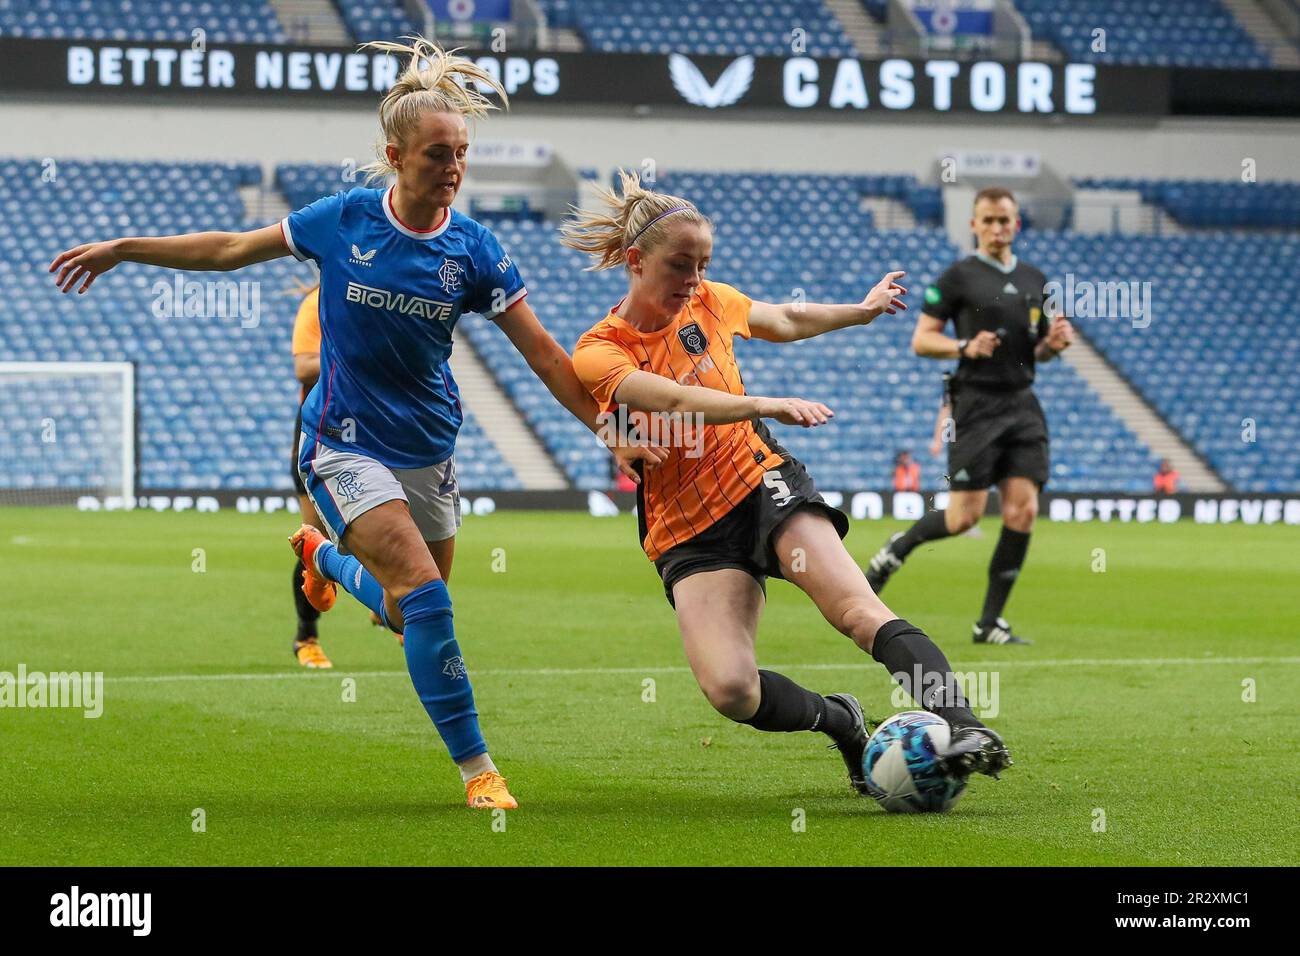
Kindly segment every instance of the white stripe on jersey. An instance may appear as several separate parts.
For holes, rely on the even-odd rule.
[[[488,313],[484,313],[484,317],[490,320],[494,319],[505,313],[511,306],[521,300],[527,295],[527,291],[526,287],[522,287],[512,295],[507,298],[502,306],[499,310]]]
[[[292,254],[300,261],[307,261],[307,257],[302,254],[294,242],[290,226],[288,217],[285,217],[280,223],[283,235],[287,245]]]

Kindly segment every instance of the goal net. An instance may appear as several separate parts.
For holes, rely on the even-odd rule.
[[[133,507],[135,491],[136,439],[134,366],[125,362],[0,362],[0,499],[2,505],[75,504],[82,496],[96,496],[106,507]]]

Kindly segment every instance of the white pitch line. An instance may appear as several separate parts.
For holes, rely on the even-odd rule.
[[[1236,665],[1271,664],[1300,665],[1300,657],[1285,657],[1136,658],[1013,660],[987,660],[971,662],[952,662],[955,670],[997,669],[1003,667],[1090,667]],[[474,677],[517,676],[641,675],[691,672],[686,666],[650,666],[646,667],[626,667],[487,669],[469,671]],[[163,683],[311,679],[316,674],[306,674],[300,670],[288,670],[283,672],[256,674],[244,673],[105,676],[108,683]],[[772,664],[763,666],[781,670],[871,670],[873,662],[865,660],[855,662],[836,663]],[[408,676],[407,670],[362,671],[350,672],[339,668],[332,676],[391,678]]]
[[[105,683],[134,683],[138,684],[161,683],[200,682],[279,680],[310,679],[317,676],[317,672],[307,672],[306,669],[272,673],[252,673],[147,675],[105,676]],[[407,670],[350,672],[339,669],[336,676],[357,677],[385,677],[408,676]],[[320,671],[319,675],[327,675],[327,671]]]

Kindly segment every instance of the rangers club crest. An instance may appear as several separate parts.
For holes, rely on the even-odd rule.
[[[697,323],[691,323],[678,330],[677,334],[687,352],[693,355],[703,355],[707,349],[707,341]]]
[[[358,474],[353,471],[346,471],[339,474],[336,479],[336,492],[349,503],[354,503],[359,500],[365,489],[362,485]]]
[[[460,290],[461,278],[465,270],[457,261],[446,258],[437,272],[444,290],[449,293],[454,293]]]

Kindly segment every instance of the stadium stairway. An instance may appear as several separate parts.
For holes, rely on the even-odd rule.
[[[553,490],[569,488],[569,483],[541,441],[477,355],[467,336],[457,334],[450,363],[464,406],[472,409],[481,428],[514,472],[525,490]]]
[[[280,190],[268,188],[262,183],[244,185],[239,187],[239,196],[244,208],[246,221],[264,224],[278,223],[292,211]]]
[[[896,199],[880,196],[869,196],[863,198],[863,207],[870,213],[873,222],[883,229],[912,231],[917,227],[916,217],[912,209],[904,203]]]
[[[824,4],[839,23],[862,57],[868,57],[888,55],[889,49],[883,33],[883,26],[871,18],[866,12],[861,0],[824,0]]]
[[[582,52],[585,47],[581,37],[575,29],[548,25],[545,30],[539,35],[538,46],[540,50],[559,52]]]
[[[1040,62],[1059,63],[1064,62],[1065,58],[1061,50],[1047,37],[1034,36],[1027,22],[1022,14],[1015,6],[1014,2],[1008,2],[1004,6],[1017,24],[1026,32],[1030,34],[1028,48],[1024,54],[1026,59]]]
[[[1146,214],[1150,214],[1151,227],[1155,234],[1161,236],[1172,236],[1185,234],[1188,230],[1162,206],[1144,200],[1140,205]]]
[[[1161,458],[1167,458],[1180,474],[1184,489],[1194,493],[1221,493],[1228,490],[1226,484],[1176,431],[1172,429],[1136,391],[1076,329],[1075,343],[1061,356],[1087,383],[1100,398],[1152,453]]]
[[[324,46],[353,46],[353,41],[344,24],[337,8],[330,0],[268,0],[286,33],[293,42]]]
[[[1300,68],[1300,51],[1290,44],[1286,42],[1273,19],[1261,6],[1258,0],[1221,0],[1222,5],[1227,8],[1235,19],[1268,53],[1275,67],[1287,69]]]

